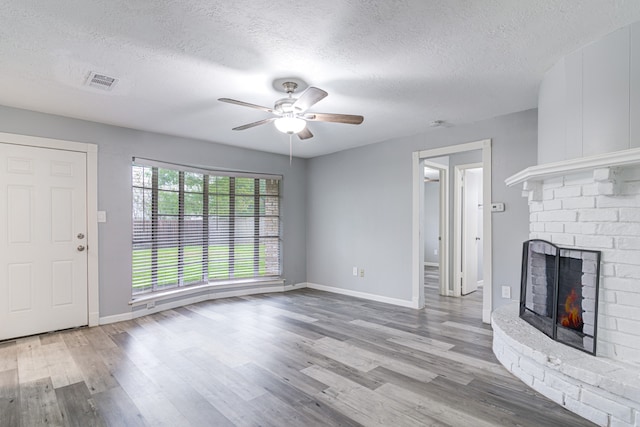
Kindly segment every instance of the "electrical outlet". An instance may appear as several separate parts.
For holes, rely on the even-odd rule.
[[[353,276],[357,276],[356,277],[358,276],[358,267],[356,266],[354,266],[352,272]]]
[[[509,286],[502,286],[502,298],[509,299],[511,298],[511,287]]]
[[[360,271],[360,277],[364,277],[365,272],[363,268],[361,268]]]
[[[152,302],[147,302],[146,307],[148,309],[153,309],[155,306],[155,301],[150,301]]]

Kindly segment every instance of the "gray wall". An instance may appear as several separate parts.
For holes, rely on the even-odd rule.
[[[512,286],[512,297],[518,299],[522,242],[528,238],[529,220],[527,200],[521,196],[521,188],[507,188],[503,179],[537,162],[537,110],[529,110],[463,126],[437,129],[426,133],[310,159],[308,165],[307,275],[308,282],[409,301],[412,295],[411,276],[412,198],[412,152],[491,138],[493,142],[492,175],[493,200],[506,203],[506,212],[493,214],[493,297],[494,309],[506,302],[500,298],[500,285]],[[365,269],[365,278],[353,277],[352,272],[353,265]]]
[[[14,133],[98,144],[98,209],[107,211],[107,223],[99,224],[100,317],[130,312],[132,308],[128,305],[131,295],[131,161],[134,156],[185,164],[283,175],[283,190],[282,203],[284,276],[288,284],[306,282],[306,178],[307,160],[295,158],[291,167],[288,156],[276,155],[218,144],[128,129],[0,106],[0,132]],[[284,137],[283,144],[289,143]]]

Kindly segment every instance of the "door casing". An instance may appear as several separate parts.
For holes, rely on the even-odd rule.
[[[492,275],[492,255],[491,210],[491,139],[413,152],[412,157],[412,282],[412,308],[424,308],[424,274],[423,270],[424,250],[424,235],[422,227],[424,211],[424,173],[423,164],[425,159],[435,157],[445,156],[457,153],[477,150],[481,150],[482,154],[483,182],[483,278],[484,282],[482,320],[485,323],[490,323],[493,290]]]

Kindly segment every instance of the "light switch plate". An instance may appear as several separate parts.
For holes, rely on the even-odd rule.
[[[106,217],[106,211],[97,211],[97,220],[99,223],[103,223],[107,222]]]
[[[505,210],[505,204],[501,202],[495,202],[491,204],[491,211],[494,212],[504,212]]]
[[[502,298],[509,299],[511,298],[511,287],[509,286],[502,286]]]

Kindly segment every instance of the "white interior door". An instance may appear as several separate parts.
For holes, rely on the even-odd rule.
[[[0,143],[0,340],[88,324],[86,235],[87,231],[86,153]]]
[[[480,234],[478,227],[479,221],[479,214],[482,204],[482,168],[476,168],[472,169],[463,169],[462,204],[462,287],[461,292],[463,296],[477,290],[478,286],[478,249],[481,245]]]

